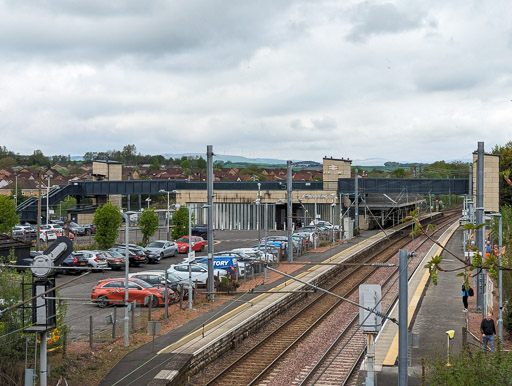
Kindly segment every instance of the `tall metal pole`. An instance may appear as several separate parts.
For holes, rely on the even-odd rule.
[[[478,142],[477,159],[476,197],[477,214],[476,223],[478,226],[484,222],[484,202],[483,195],[484,191],[483,187],[484,169],[484,142]],[[477,279],[477,308],[482,309],[482,316],[485,317],[485,275],[484,270],[481,270]],[[476,230],[476,235],[477,247],[482,255],[482,261],[485,257],[485,238],[484,227]]]
[[[261,239],[261,235],[260,216],[261,196],[261,192],[260,187],[261,189],[261,183],[257,183],[258,189],[258,194],[256,202],[256,225],[258,232],[258,249],[260,249]]]
[[[124,214],[125,220],[125,294],[124,301],[125,305],[124,326],[124,347],[129,347],[129,290],[128,292],[129,286],[129,252],[128,248],[129,242],[129,229],[130,215],[126,213]]]
[[[47,176],[48,180],[47,188],[46,201],[46,225],[50,224],[49,223],[49,200],[50,182],[50,175]]]
[[[287,259],[288,263],[293,261],[293,238],[292,215],[292,161],[288,159],[287,164],[287,216],[288,238]]]
[[[264,222],[264,229],[265,247],[264,245],[265,261],[267,258],[267,239],[268,221],[268,203],[265,203]]]
[[[47,368],[48,370],[47,361],[47,332],[45,331],[40,333],[40,367],[39,371],[40,375],[40,386],[47,386]]]
[[[191,269],[192,263],[190,259],[190,256],[192,252],[191,228],[191,223],[192,219],[191,212],[191,207],[188,208],[189,225],[188,223],[189,233],[189,237],[188,241],[189,245],[188,252],[189,250],[188,269],[189,277],[188,298],[188,303],[190,311],[193,307],[192,292],[192,273]]]
[[[167,233],[166,231],[167,236],[166,240],[169,241],[170,239],[170,193],[171,192],[167,191]]]
[[[317,197],[315,194],[314,199],[314,224],[315,228],[314,245],[314,249],[318,248],[317,247],[317,239],[318,235],[317,224]]]
[[[40,240],[41,222],[41,214],[42,186],[41,188],[42,180],[42,170],[39,171],[38,186],[38,200],[37,215],[36,244],[36,250],[40,252],[41,244]]]
[[[499,291],[499,309],[498,330],[498,335],[501,342],[503,341],[503,309],[502,286],[502,276],[501,261],[502,255],[501,257],[502,251],[502,217],[501,213],[495,213],[491,215],[499,218],[499,230],[498,228],[499,236],[498,264],[499,270],[498,275],[499,275],[498,279]]]
[[[213,264],[214,242],[213,222],[214,216],[213,212],[214,208],[213,197],[213,183],[214,179],[213,168],[213,145],[207,145],[207,203],[208,207],[207,236],[208,242],[207,246],[208,258],[208,298],[210,302],[214,302],[214,285]]]
[[[358,194],[359,196],[358,187],[358,170],[356,167],[355,172],[355,217],[355,228],[359,229],[359,213],[358,206],[359,208],[358,201]]]
[[[18,177],[19,176],[15,175],[15,191],[14,198],[16,207],[17,207],[18,201]]]
[[[408,318],[407,314],[408,300],[408,250],[400,249],[399,252],[399,356],[398,360],[399,372],[399,386],[406,386],[408,381],[407,376],[407,350],[408,346],[407,342],[408,336]]]

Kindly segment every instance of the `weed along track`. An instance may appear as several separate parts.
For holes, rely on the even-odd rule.
[[[297,384],[344,384],[351,378],[358,363],[365,354],[366,344],[365,337],[358,328],[358,307],[351,303],[318,290],[303,306],[297,306],[290,315],[272,332],[241,354],[219,373],[219,368],[224,358],[216,361],[190,382],[211,385],[253,385],[257,384],[274,385]],[[382,285],[382,312],[387,314],[398,297],[397,266],[383,267],[347,265],[333,268],[339,271],[333,283],[326,289],[337,295],[358,303],[358,286],[363,283],[378,284]],[[355,255],[353,260],[346,261],[352,263],[389,263],[398,264],[398,249],[416,250],[418,253],[410,258],[409,271],[410,276],[421,260],[422,250],[428,250],[433,243],[423,236],[415,238],[413,246],[408,231],[402,231],[397,237],[391,238],[376,252]],[[435,224],[439,235],[452,223],[458,212],[454,214],[428,221]]]

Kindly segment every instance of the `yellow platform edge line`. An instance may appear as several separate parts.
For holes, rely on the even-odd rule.
[[[425,268],[421,267],[420,269],[424,269],[425,271],[416,289],[414,294],[411,299],[408,306],[408,326],[410,325],[411,321],[429,277],[429,271]],[[394,336],[393,340],[386,356],[382,364],[384,366],[394,366],[398,355],[398,330]],[[444,247],[458,228],[457,224],[458,226],[458,222],[451,225],[451,231],[447,234],[445,238],[440,244]],[[438,246],[437,251],[433,255],[438,255],[442,252],[442,248]]]

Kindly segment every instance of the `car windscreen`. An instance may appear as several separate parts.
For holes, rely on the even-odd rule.
[[[178,242],[187,243],[189,243],[189,239],[187,238],[180,238],[176,241]]]
[[[134,279],[132,280],[141,286],[145,288],[149,288],[153,287],[153,286],[146,282],[142,280],[138,279]]]
[[[160,242],[152,242],[146,247],[151,248],[151,247],[155,248],[162,248],[164,245],[164,243]]]

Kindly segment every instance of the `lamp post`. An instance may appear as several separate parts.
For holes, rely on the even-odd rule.
[[[177,193],[177,190],[167,191],[163,189],[160,189],[159,192],[162,193],[167,193],[167,217],[166,221],[167,227],[167,233],[166,231],[167,237],[167,241],[171,240],[170,239],[170,194],[173,193]]]
[[[189,236],[188,241],[189,245],[188,262],[189,284],[188,291],[188,301],[190,311],[193,307],[192,294],[192,276],[191,265],[192,261],[191,260],[192,250],[191,229],[191,222],[192,220],[191,205],[188,209],[188,216],[189,220],[188,222]]]
[[[501,213],[494,213],[490,216],[499,218],[499,242],[498,259],[499,275],[498,279],[499,291],[499,308],[498,331],[498,335],[501,343],[503,339],[503,317],[502,312],[503,314],[502,291],[502,272],[501,265],[502,243],[502,217]]]
[[[49,223],[49,201],[50,183],[50,175],[47,175],[48,182],[47,186],[46,203],[46,225],[50,224]]]
[[[128,212],[123,213],[123,217],[125,220],[125,300],[125,306],[124,329],[124,346],[127,347],[129,346],[129,290],[129,252],[128,248],[129,242],[129,230],[130,216],[136,212],[126,211]]]
[[[259,183],[257,184],[258,188],[258,196],[256,202],[255,200],[256,206],[256,226],[258,230],[258,248],[259,250],[259,245],[261,242],[261,236],[260,217],[260,210],[261,196],[261,192],[260,187],[261,189],[261,183]]]
[[[18,176],[16,173],[15,178],[15,191],[14,198],[16,207],[17,207],[18,197]]]
[[[151,207],[150,206],[150,202],[152,201],[150,197],[147,197],[145,201],[147,202],[147,208]]]

